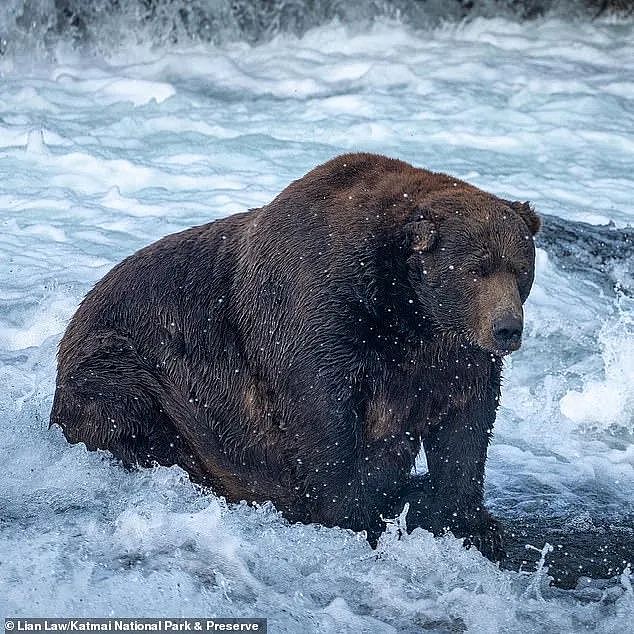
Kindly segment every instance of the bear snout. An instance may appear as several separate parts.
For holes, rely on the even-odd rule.
[[[523,326],[522,319],[511,313],[508,313],[494,320],[493,327],[493,339],[497,347],[502,351],[506,353],[512,352],[518,350],[521,345],[521,341]]]

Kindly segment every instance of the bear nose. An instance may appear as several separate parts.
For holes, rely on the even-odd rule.
[[[494,323],[493,334],[496,345],[501,349],[507,351],[513,351],[519,349],[521,342],[522,331],[523,327],[522,320],[515,316],[507,315],[497,319]]]

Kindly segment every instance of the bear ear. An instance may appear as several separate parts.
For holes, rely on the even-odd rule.
[[[404,230],[404,236],[405,246],[410,249],[417,252],[427,252],[432,250],[437,240],[437,231],[434,224],[428,220],[423,219],[411,222],[405,225]]]
[[[518,213],[527,225],[533,236],[538,232],[541,226],[541,221],[539,217],[531,206],[529,201],[523,202],[516,201],[512,202],[509,202],[510,207],[517,213]]]

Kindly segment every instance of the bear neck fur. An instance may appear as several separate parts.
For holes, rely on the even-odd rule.
[[[499,391],[502,360],[472,343],[455,331],[444,329],[421,310],[407,275],[407,255],[403,240],[403,226],[416,217],[426,198],[436,192],[459,188],[484,194],[478,189],[449,176],[415,168],[401,161],[370,154],[343,155],[318,167],[291,184],[268,205],[251,211],[245,218],[247,225],[239,250],[244,255],[245,269],[238,263],[238,274],[246,288],[258,288],[263,275],[284,290],[285,296],[278,298],[298,321],[307,320],[298,332],[322,351],[324,366],[342,367],[341,358],[347,358],[343,379],[353,374],[361,376],[368,364],[385,364],[392,373],[400,370],[409,372],[415,367],[435,384],[455,383],[459,401]],[[315,334],[324,322],[334,327],[323,329],[336,334],[337,340],[322,342]],[[432,398],[427,403],[432,415],[448,405]],[[254,262],[267,262],[267,271],[251,268]],[[320,314],[320,324],[308,321],[316,314]]]

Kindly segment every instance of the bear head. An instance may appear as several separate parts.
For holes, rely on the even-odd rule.
[[[474,189],[457,188],[426,196],[404,226],[403,236],[407,255],[407,277],[422,311],[438,330],[456,336],[497,356],[502,356],[520,348],[523,326],[523,305],[529,294],[534,279],[535,253],[533,237],[540,228],[540,220],[528,203],[510,202]]]

